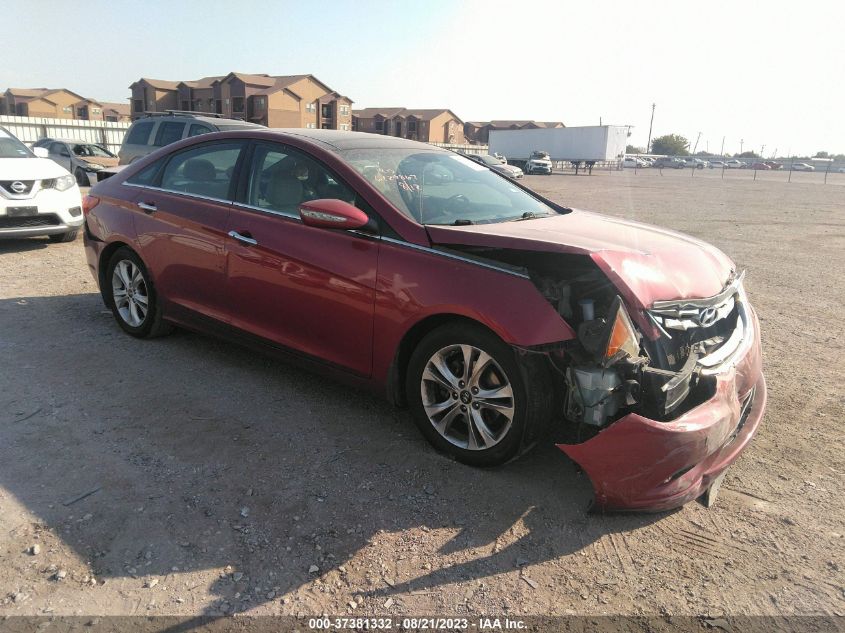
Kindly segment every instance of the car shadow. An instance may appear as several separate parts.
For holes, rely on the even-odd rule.
[[[45,237],[29,237],[27,238],[6,238],[0,239],[0,254],[14,252],[27,252],[45,248],[52,243]]]
[[[201,610],[206,617],[245,611],[315,583],[324,587],[344,579],[342,568],[375,542],[387,543],[395,554],[361,586],[346,589],[365,596],[397,595],[500,574],[579,551],[604,535],[637,529],[666,515],[588,515],[591,491],[588,479],[551,443],[499,468],[474,470],[433,451],[421,437],[407,414],[374,396],[229,343],[183,331],[157,340],[136,340],[120,331],[96,294],[0,299],[0,349],[3,355],[0,433],[0,485],[85,562],[98,579],[123,579],[140,590],[153,577],[177,589],[186,583],[185,573],[203,572],[199,584],[208,586],[216,601]],[[408,529],[426,532],[425,545],[403,548]],[[307,601],[290,607],[312,608]]]

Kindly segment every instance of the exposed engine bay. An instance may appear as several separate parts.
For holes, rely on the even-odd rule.
[[[525,353],[541,353],[547,356],[562,395],[559,407],[565,420],[569,423],[573,443],[585,441],[626,414],[634,412],[659,421],[669,421],[710,398],[716,389],[712,371],[743,346],[745,318],[742,275],[732,275],[719,295],[702,299],[658,301],[633,319],[618,290],[590,257],[584,255],[462,246],[452,246],[449,250],[527,275],[542,295],[578,335],[556,346],[521,350]]]

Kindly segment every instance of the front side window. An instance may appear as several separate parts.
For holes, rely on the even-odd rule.
[[[158,129],[153,146],[160,147],[168,145],[181,139],[186,124],[182,122],[161,122]]]
[[[150,134],[154,124],[150,121],[143,122],[134,124],[129,131],[125,140],[126,144],[135,145],[146,145],[148,141]]]
[[[413,149],[353,149],[340,152],[344,159],[390,200],[402,212],[419,223],[439,225],[489,223],[556,214],[555,210],[485,166],[454,153]]]
[[[232,143],[216,143],[178,152],[169,159],[161,178],[161,188],[170,191],[183,192],[221,200],[230,199],[229,192],[234,172],[242,147],[241,141]]]
[[[247,194],[247,205],[270,210],[298,217],[298,208],[301,203],[316,199],[340,199],[351,203],[355,203],[355,194],[347,187],[339,182],[327,169],[307,155],[297,150],[276,144],[258,144],[253,155]]]
[[[70,156],[67,147],[62,143],[53,143],[50,149],[50,153],[65,157]]]

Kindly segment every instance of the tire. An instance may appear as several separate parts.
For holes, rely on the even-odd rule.
[[[122,247],[113,254],[108,263],[104,286],[104,297],[118,324],[127,333],[138,338],[152,338],[170,333],[174,327],[162,319],[161,307],[151,278],[142,260],[134,251],[127,247]]]
[[[405,385],[409,406],[415,422],[425,438],[436,448],[463,463],[474,466],[495,466],[508,461],[520,451],[525,437],[535,441],[539,430],[549,419],[549,400],[542,391],[549,392],[548,383],[541,380],[531,380],[532,385],[526,386],[524,376],[533,374],[521,371],[511,347],[483,328],[466,323],[454,323],[442,326],[425,336],[410,357]],[[467,354],[473,371],[465,372]],[[483,400],[478,393],[492,394]],[[434,424],[442,425],[440,431]]]
[[[73,230],[68,232],[57,234],[49,235],[48,238],[51,242],[56,243],[63,243],[72,242],[76,240],[78,234],[78,230]]]
[[[75,178],[78,186],[83,187],[90,186],[90,181],[87,175],[80,167],[75,170]]]

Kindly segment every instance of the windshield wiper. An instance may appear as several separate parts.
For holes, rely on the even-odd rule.
[[[519,221],[537,218],[538,217],[545,217],[551,214],[539,214],[539,215],[532,211],[526,211],[519,217],[514,218],[508,221]]]
[[[452,224],[455,226],[460,226],[473,225],[474,223],[472,220],[464,218],[457,218]]]

